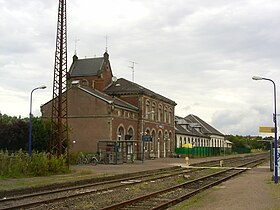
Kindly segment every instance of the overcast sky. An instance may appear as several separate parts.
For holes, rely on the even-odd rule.
[[[251,76],[256,75],[272,79],[280,86],[280,1],[274,0],[173,0],[67,0],[68,53],[68,68],[70,67],[75,49],[75,40],[78,40],[76,50],[79,58],[102,56],[106,47],[106,36],[108,36],[107,47],[114,76],[132,80],[131,61],[137,62],[134,76],[135,82],[176,102],[175,114],[182,117],[193,114],[198,116],[225,134],[252,135],[258,135],[258,126],[273,126],[272,118],[273,108],[273,84],[268,81],[253,81]],[[0,89],[0,110],[2,114],[27,117],[29,113],[30,92],[34,88],[41,85],[46,85],[48,89],[35,91],[33,95],[33,114],[40,115],[40,105],[52,99],[52,91],[58,0],[0,0],[0,72],[1,76]]]

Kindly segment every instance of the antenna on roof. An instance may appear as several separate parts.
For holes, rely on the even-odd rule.
[[[108,35],[106,35],[105,38],[105,45],[106,43],[105,48],[105,52],[108,52]]]
[[[75,38],[75,50],[74,54],[77,55],[77,42],[80,41],[79,39]]]
[[[132,82],[134,82],[134,74],[135,64],[140,64],[134,61],[129,61],[127,62],[131,62],[132,66],[127,66],[132,69]]]

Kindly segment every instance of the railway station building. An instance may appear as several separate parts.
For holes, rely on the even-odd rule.
[[[123,78],[116,79],[113,75],[109,59],[109,55],[106,51],[102,57],[79,59],[77,55],[74,55],[72,64],[68,72],[68,118],[70,146],[70,153],[77,152],[98,152],[103,154],[107,157],[116,162],[127,162],[143,158],[147,159],[157,157],[157,158],[173,156],[175,149],[175,125],[174,112],[176,104],[174,101],[152,91],[140,85]],[[41,106],[42,118],[51,118],[52,100]],[[142,140],[142,135],[151,137]]]

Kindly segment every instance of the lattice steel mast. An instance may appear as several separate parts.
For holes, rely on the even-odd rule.
[[[67,38],[66,15],[66,0],[59,0],[58,16],[57,29],[56,43],[55,60],[54,69],[53,92],[52,109],[51,124],[51,128],[50,145],[51,153],[56,154],[59,156],[64,153],[68,145],[68,131],[67,108],[67,54]]]

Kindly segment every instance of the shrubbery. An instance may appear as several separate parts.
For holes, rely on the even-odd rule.
[[[269,143],[260,141],[261,139],[262,141],[262,137],[255,137],[245,136],[241,136],[235,135],[237,136],[230,135],[225,138],[233,143],[232,147],[232,151],[238,153],[250,153],[252,149],[253,150],[268,150],[269,148]]]
[[[30,176],[42,176],[60,173],[64,173],[68,172],[68,168],[66,160],[66,157],[62,156],[60,157],[52,156],[48,153],[42,152],[34,152],[30,158],[28,154],[20,150],[17,152],[11,154],[7,151],[0,150],[0,177],[3,178],[27,177]]]

